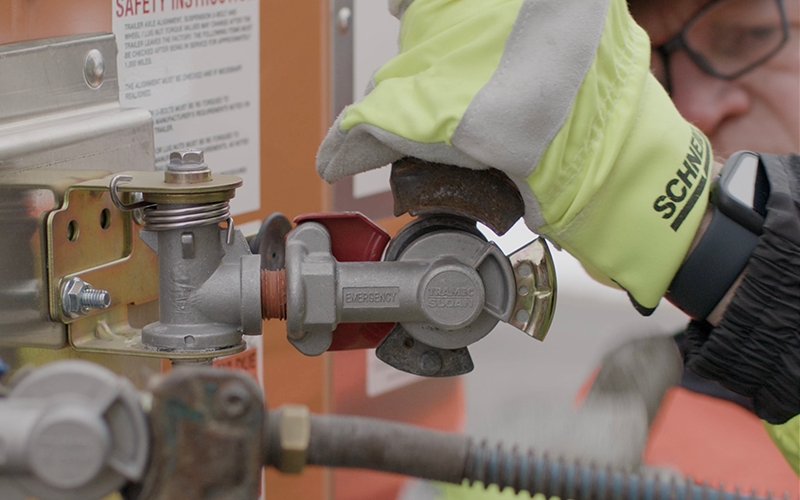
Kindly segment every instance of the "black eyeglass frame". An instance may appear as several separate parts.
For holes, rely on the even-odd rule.
[[[774,0],[777,5],[781,18],[782,40],[774,49],[759,59],[742,69],[730,74],[721,73],[715,70],[703,55],[693,50],[686,42],[686,33],[707,11],[717,4],[727,0],[714,0],[698,11],[686,22],[681,30],[667,41],[651,49],[660,56],[663,65],[665,82],[662,82],[669,95],[672,91],[672,83],[670,65],[670,58],[671,54],[681,49],[685,50],[692,61],[704,72],[714,77],[726,80],[733,80],[763,64],[781,50],[787,43],[789,36],[789,24],[784,5],[783,0]]]

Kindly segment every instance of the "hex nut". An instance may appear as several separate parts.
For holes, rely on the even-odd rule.
[[[290,473],[301,473],[306,462],[306,454],[310,440],[310,417],[308,408],[304,406],[292,405],[286,405],[281,408],[281,415],[279,425],[279,436],[281,451],[278,469],[283,472]]]
[[[62,301],[62,310],[65,315],[71,318],[76,318],[80,316],[81,310],[81,295],[84,290],[91,289],[91,285],[89,285],[79,278],[72,278],[63,285],[61,297]]]

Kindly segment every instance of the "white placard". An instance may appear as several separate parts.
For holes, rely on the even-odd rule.
[[[258,210],[260,202],[259,167],[259,0],[112,0],[112,27],[117,39],[120,100],[123,106],[149,109],[153,115],[155,131],[156,169],[163,169],[168,162],[169,152],[182,149],[203,149],[207,163],[214,173],[239,175],[245,181],[231,202],[232,213],[237,214]]]

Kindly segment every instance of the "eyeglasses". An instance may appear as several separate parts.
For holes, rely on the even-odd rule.
[[[686,51],[691,60],[705,73],[721,79],[732,80],[752,70],[765,62],[779,51],[787,42],[789,35],[789,25],[782,0],[714,0],[696,13],[684,26],[681,31],[664,43],[651,49],[660,57],[653,57],[653,72],[669,94],[672,89],[669,57],[675,52],[682,49]]]

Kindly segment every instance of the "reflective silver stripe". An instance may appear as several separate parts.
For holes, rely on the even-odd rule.
[[[489,81],[477,94],[467,109],[452,137],[452,143],[479,162],[491,165],[503,171],[513,178],[526,178],[532,173],[545,150],[564,123],[583,80],[595,57],[603,31],[609,0],[525,0],[509,36],[499,65]]]

